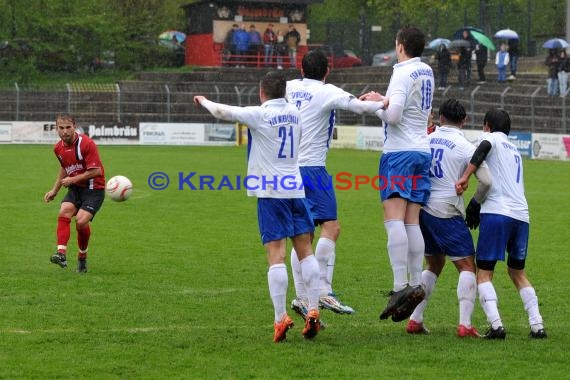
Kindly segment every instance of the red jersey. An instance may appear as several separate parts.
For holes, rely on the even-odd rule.
[[[100,159],[96,144],[86,135],[78,133],[77,132],[73,144],[70,146],[65,145],[61,139],[54,147],[54,152],[59,161],[61,166],[66,172],[69,177],[73,177],[81,174],[92,168],[100,168],[102,174],[88,180],[76,183],[77,186],[92,189],[105,189],[105,184],[104,169]]]

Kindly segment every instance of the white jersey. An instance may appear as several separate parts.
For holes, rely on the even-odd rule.
[[[301,111],[303,136],[299,153],[299,166],[325,166],[327,153],[331,143],[335,120],[335,109],[348,109],[350,101],[356,97],[336,86],[316,80],[304,78],[287,81],[287,100],[296,106]]]
[[[501,132],[484,133],[482,139],[491,143],[492,147],[485,160],[489,168],[493,181],[489,192],[486,199],[481,206],[481,213],[487,213],[503,215],[525,222],[529,223],[529,215],[528,206],[524,192],[523,169],[522,157],[518,151],[516,146],[509,141],[507,135]]]
[[[399,104],[403,109],[401,120],[397,125],[385,124],[385,140],[383,149],[384,153],[407,151],[415,151],[430,152],[427,134],[427,125],[428,117],[431,111],[434,88],[434,79],[433,72],[430,66],[422,62],[419,56],[394,65],[394,70],[386,94],[392,104],[394,97],[403,100],[403,104]]]
[[[301,126],[300,113],[295,106],[287,102],[284,98],[265,101],[261,106],[237,107],[229,107],[232,121],[238,121],[248,126],[253,140],[249,142],[250,148],[248,162],[248,178],[245,184],[248,196],[255,196],[259,198],[304,198],[305,194],[298,165],[298,155],[301,136]]]
[[[449,218],[455,216],[464,215],[464,203],[463,196],[457,196],[455,188],[455,184],[462,175],[469,163],[475,150],[475,146],[468,141],[461,130],[455,127],[441,126],[436,129],[432,134],[428,135],[430,148],[432,153],[432,160],[430,170],[430,175],[431,193],[427,205],[423,207],[425,211],[437,217],[444,218]]]

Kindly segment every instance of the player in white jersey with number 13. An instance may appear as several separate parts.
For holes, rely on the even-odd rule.
[[[457,329],[457,337],[479,337],[479,333],[471,323],[471,318],[475,304],[477,287],[476,283],[475,252],[472,236],[464,219],[465,211],[463,196],[456,194],[455,183],[462,175],[469,163],[475,148],[464,136],[462,129],[467,116],[465,109],[461,103],[455,99],[446,99],[439,108],[439,119],[441,126],[428,136],[432,155],[432,162],[430,172],[431,194],[428,202],[420,212],[420,226],[425,243],[425,256],[427,267],[422,274],[422,282],[427,298],[419,304],[412,314],[405,329],[411,334],[424,334],[429,332],[423,323],[423,314],[438,279],[444,267],[447,256],[453,263],[459,273],[457,285],[457,295],[459,306],[459,323]],[[482,202],[490,188],[491,180],[487,166],[483,163],[475,174],[479,182],[475,196],[478,202]]]
[[[484,337],[488,339],[505,339],[506,333],[498,309],[498,298],[492,282],[496,262],[505,260],[505,250],[508,254],[507,263],[507,271],[521,298],[529,319],[531,338],[540,339],[547,337],[539,310],[538,299],[534,288],[529,281],[525,272],[525,264],[528,251],[529,225],[529,212],[524,192],[523,165],[521,156],[516,146],[509,141],[508,136],[511,126],[510,116],[505,110],[491,109],[485,114],[483,125],[485,133],[474,154],[464,174],[456,184],[457,193],[462,193],[467,187],[470,175],[485,161],[489,167],[493,181],[491,188],[485,201],[481,205],[473,198],[467,208],[467,221],[471,220],[474,228],[481,223],[476,252],[477,276],[479,299],[490,326]]]

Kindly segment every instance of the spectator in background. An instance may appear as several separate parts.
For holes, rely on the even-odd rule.
[[[233,24],[231,29],[228,32],[224,41],[224,47],[226,59],[225,64],[229,65],[233,64],[234,57],[236,54],[236,47],[234,41],[234,34],[238,29],[238,24]]]
[[[547,92],[549,96],[554,96],[558,95],[559,88],[558,73],[558,69],[560,61],[560,57],[556,49],[550,49],[547,57],[545,61],[545,65],[547,65],[548,69],[547,88]]]
[[[242,25],[234,31],[232,35],[233,39],[233,43],[235,47],[235,55],[236,55],[235,59],[236,67],[245,67],[245,60],[246,62],[249,46],[249,35],[247,31],[246,32],[245,27],[242,23]]]
[[[300,33],[296,29],[293,24],[289,24],[289,30],[285,36],[285,40],[288,48],[290,65],[291,68],[295,68],[297,66],[296,61],[296,51],[301,39]]]
[[[279,70],[283,69],[283,58],[287,56],[288,52],[288,48],[285,41],[285,37],[282,31],[278,29],[276,36],[276,42],[275,49],[277,68]]]
[[[558,79],[559,83],[560,97],[566,96],[568,80],[568,74],[570,71],[570,60],[565,49],[562,49],[559,56],[560,60],[558,70]]]
[[[504,83],[507,78],[506,74],[510,59],[509,54],[507,50],[507,45],[503,43],[500,47],[500,50],[496,53],[495,63],[497,67],[498,71],[498,83]]]
[[[458,71],[458,75],[459,85],[462,90],[470,82],[469,78],[470,78],[469,74],[471,63],[470,61],[471,57],[471,50],[465,47],[461,47],[459,51]]]
[[[262,43],[261,35],[256,29],[255,25],[251,23],[248,35],[249,33],[249,42],[248,49],[250,57],[249,57],[248,61],[250,61],[250,66],[256,66],[258,56]]]
[[[475,52],[476,56],[476,61],[478,73],[479,81],[479,83],[485,83],[486,81],[485,72],[485,68],[488,58],[488,48],[481,44],[477,44]]]
[[[470,33],[469,30],[464,30],[463,33],[463,39],[469,42],[470,46],[467,48],[465,53],[468,57],[466,69],[466,80],[467,84],[470,84],[471,80],[471,62],[472,54],[475,49],[475,47],[477,43]]]
[[[508,39],[508,47],[510,66],[510,76],[507,78],[510,80],[515,80],[517,71],[518,61],[518,57],[520,52],[519,45],[519,39]]]
[[[452,61],[451,59],[451,55],[445,44],[441,44],[440,48],[436,54],[436,58],[438,61],[439,86],[439,90],[443,90],[447,87],[448,75],[451,68]]]
[[[263,37],[264,49],[264,65],[267,67],[271,65],[274,51],[274,46],[277,40],[277,36],[273,30],[273,24],[269,23],[264,33]]]

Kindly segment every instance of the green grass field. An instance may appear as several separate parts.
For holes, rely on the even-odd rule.
[[[267,288],[266,257],[258,235],[255,200],[247,197],[244,190],[196,191],[177,189],[178,172],[218,176],[246,174],[245,148],[231,147],[99,147],[108,178],[121,173],[132,179],[135,189],[131,200],[118,204],[107,199],[93,222],[88,274],[75,274],[76,235],[73,226],[68,269],[64,270],[48,262],[55,248],[55,230],[59,201],[43,204],[43,195],[52,185],[59,167],[50,146],[0,146],[2,177],[0,184],[2,226],[0,231],[0,378],[187,379],[299,378],[408,379],[537,379],[568,379],[568,349],[570,343],[567,289],[570,266],[567,256],[570,163],[546,161],[524,161],[526,186],[531,214],[531,234],[527,273],[536,289],[549,338],[541,342],[528,339],[528,321],[519,296],[507,277],[505,263],[498,264],[495,284],[507,333],[506,341],[461,340],[454,336],[458,318],[456,290],[457,273],[452,265],[446,266],[426,313],[426,325],[432,330],[430,336],[411,336],[405,333],[405,323],[378,320],[392,282],[378,193],[369,186],[349,191],[337,191],[342,232],[338,245],[334,284],[342,299],[358,311],[354,316],[340,316],[324,310],[321,315],[328,326],[311,342],[301,338],[302,320],[292,312],[296,323],[285,344],[272,344],[273,311]],[[335,149],[329,153],[329,170],[374,176],[379,153]],[[167,173],[172,178],[168,190],[152,191],[146,180],[155,170]],[[486,330],[484,314],[477,303],[472,321],[481,330]],[[289,300],[295,294],[290,275]]]

